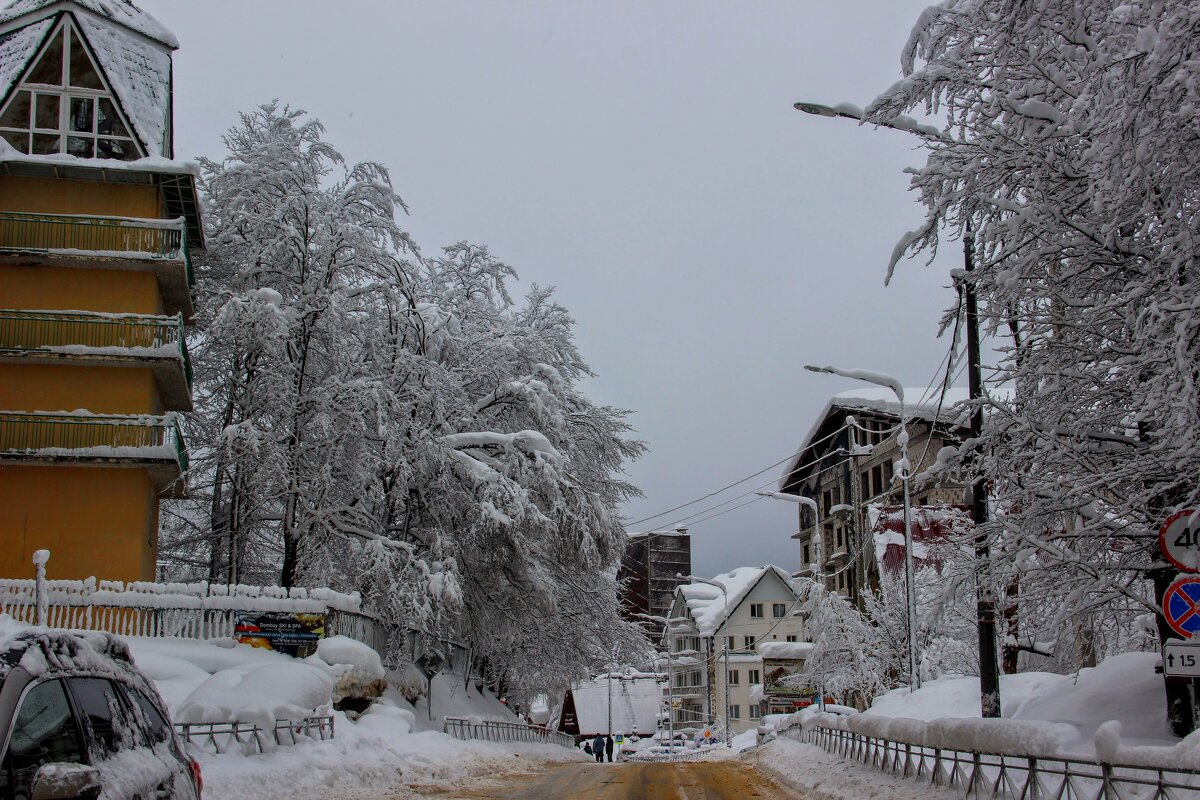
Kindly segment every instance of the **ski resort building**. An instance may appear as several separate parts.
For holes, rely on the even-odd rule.
[[[803,621],[796,613],[799,604],[788,573],[777,566],[742,567],[713,578],[711,582],[683,584],[677,587],[669,618],[689,621],[671,625],[664,635],[664,643],[670,654],[668,695],[675,731],[690,735],[708,729],[722,736],[727,709],[732,733],[742,733],[757,726],[764,710],[764,660],[759,648],[765,643],[802,643],[804,639]]]
[[[967,398],[962,390],[951,390],[943,397],[922,398],[923,389],[905,389],[909,404],[902,408],[890,389],[866,388],[841,393],[830,399],[780,479],[780,492],[813,499],[819,509],[819,520],[808,506],[799,505],[799,531],[792,536],[800,543],[800,567],[797,577],[811,577],[820,572],[829,588],[860,604],[863,589],[878,585],[880,565],[886,558],[903,560],[903,522],[900,518],[898,540],[896,509],[902,505],[902,485],[895,473],[895,463],[901,456],[897,438],[903,413],[909,436],[908,450],[914,477],[936,464],[939,451],[947,445],[957,445],[968,436],[968,429],[959,423],[960,413],[954,406]],[[941,536],[949,525],[961,523],[966,488],[947,475],[911,486],[915,539]],[[819,545],[815,535],[819,524]]]
[[[680,527],[674,529],[631,534],[617,576],[620,587],[623,618],[642,625],[647,631],[651,641],[658,641],[662,634],[662,624],[647,621],[643,615],[666,617],[671,606],[676,587],[687,580],[678,576],[691,574],[691,557],[690,536],[686,528]]]
[[[160,498],[183,496],[188,458],[174,414],[192,409],[191,372],[184,332],[193,314],[191,253],[204,245],[193,167],[173,161],[172,54],[179,44],[169,31],[126,0],[18,0],[0,9],[0,576],[32,576],[31,553],[42,548],[52,551],[49,574],[56,578],[154,579]]]

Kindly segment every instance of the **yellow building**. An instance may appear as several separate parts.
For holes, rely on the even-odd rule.
[[[187,455],[174,413],[191,410],[191,371],[183,332],[192,314],[190,252],[204,246],[192,167],[172,161],[172,52],[179,46],[172,33],[126,0],[17,0],[0,11],[0,577],[32,577],[31,553],[42,548],[51,550],[49,577],[154,580],[160,498],[184,495]]]

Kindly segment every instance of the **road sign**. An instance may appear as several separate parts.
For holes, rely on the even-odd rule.
[[[1191,573],[1200,572],[1200,509],[1184,509],[1174,514],[1165,521],[1159,530],[1159,546],[1168,561],[1181,570]]]
[[[435,653],[428,653],[423,655],[414,662],[421,673],[429,680],[440,672],[444,664],[443,659]]]
[[[1163,600],[1163,610],[1167,624],[1178,634],[1185,638],[1191,638],[1200,632],[1200,576],[1180,576],[1166,590]]]
[[[1163,672],[1165,676],[1184,677],[1200,677],[1200,642],[1169,641],[1164,644],[1163,653]]]

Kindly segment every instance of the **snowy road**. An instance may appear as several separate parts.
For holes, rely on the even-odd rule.
[[[446,800],[603,800],[740,800],[753,797],[772,799],[796,798],[797,794],[783,789],[744,762],[726,759],[722,761],[668,764],[573,764],[558,766],[533,775],[510,776],[502,780],[480,781],[478,786],[470,788],[424,787],[418,790],[417,796],[442,798]]]

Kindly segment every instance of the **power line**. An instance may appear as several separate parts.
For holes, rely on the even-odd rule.
[[[844,426],[825,437],[807,444],[799,450],[790,454],[786,457],[752,474],[719,489],[715,490],[695,499],[659,513],[628,523],[628,527],[635,526],[672,513],[679,510],[706,500],[756,477],[800,455],[810,448],[835,435],[843,430]]]

